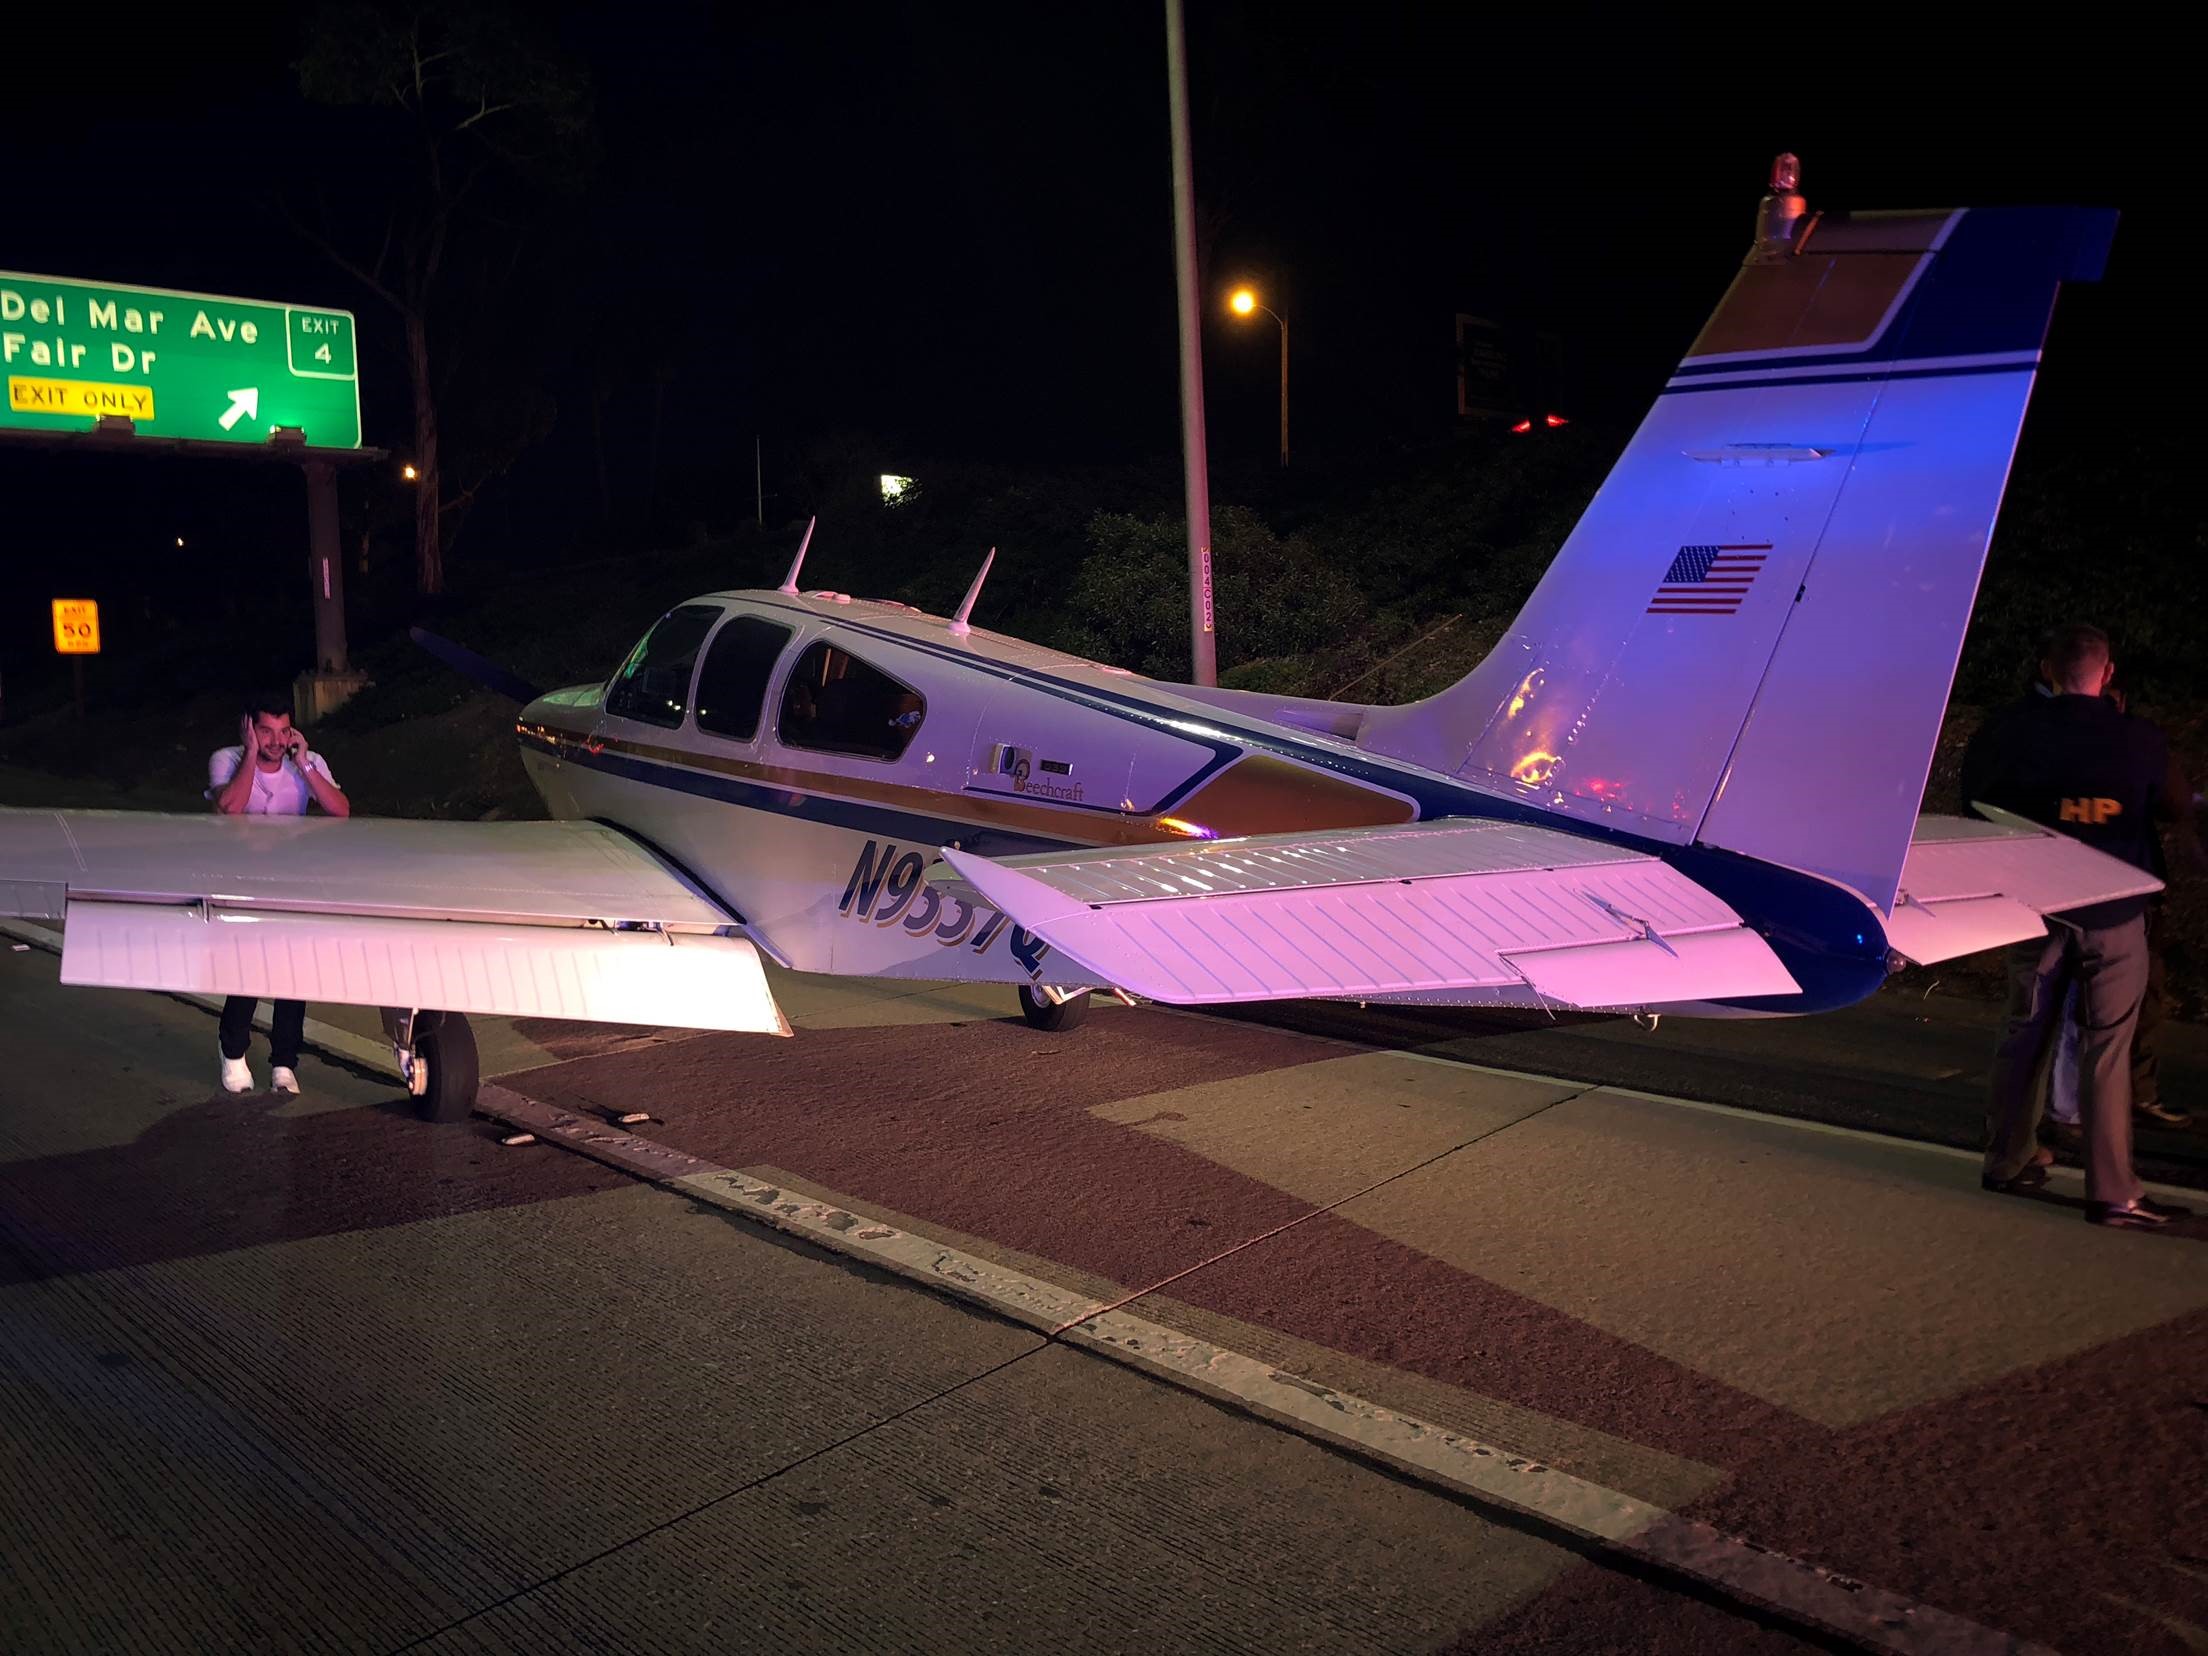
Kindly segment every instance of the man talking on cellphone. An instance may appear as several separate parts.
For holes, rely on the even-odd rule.
[[[210,756],[208,797],[218,813],[302,816],[314,805],[331,817],[349,817],[350,805],[321,755],[309,750],[305,735],[292,725],[292,702],[280,692],[254,698],[241,717],[240,744],[219,749]],[[227,997],[220,1022],[221,1082],[226,1092],[243,1093],[254,1090],[247,1059],[257,998],[242,996]],[[295,1095],[301,1090],[296,1076],[305,1015],[304,1002],[280,1000],[273,1002],[270,1089]]]

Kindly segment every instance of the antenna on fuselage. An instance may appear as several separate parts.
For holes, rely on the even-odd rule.
[[[992,546],[947,629],[952,636],[965,636],[971,633],[970,615],[992,566],[997,549]]]
[[[817,515],[808,520],[807,528],[783,582],[776,590],[780,593],[793,596],[797,595],[797,582],[817,521]]]

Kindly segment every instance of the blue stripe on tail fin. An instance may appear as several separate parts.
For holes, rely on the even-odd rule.
[[[1370,712],[1359,744],[1451,772],[1565,815],[1671,844],[1709,844],[1831,879],[1890,909],[2058,283],[2098,276],[2116,215],[2075,209],[1984,209],[1801,221],[1788,245],[1759,244],[1502,642],[1465,680],[1425,702]]]

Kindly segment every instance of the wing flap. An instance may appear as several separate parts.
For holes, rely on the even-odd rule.
[[[788,1034],[752,943],[730,935],[739,919],[680,869],[618,830],[591,822],[471,823],[0,809],[0,912],[65,922],[62,981],[81,985],[230,994],[347,1004]]]
[[[72,985],[241,995],[336,1003],[749,1032],[788,1034],[752,944],[739,938],[548,925],[204,909],[75,899],[67,905],[61,980]]]
[[[2149,873],[2052,830],[2006,812],[1990,811],[1991,820],[1933,816],[1921,817],[1901,875],[1900,892],[1886,928],[1891,947],[1915,964],[1928,964],[2044,935],[2044,916],[2110,900],[2158,892],[2163,883]]]
[[[1798,986],[1770,950],[1723,901],[1658,860],[1557,832],[1507,823],[1445,822],[1401,828],[1271,836],[1193,846],[1045,854],[994,861],[947,847],[943,855],[957,877],[1089,971],[1133,993],[1175,1004],[1525,988],[1567,1005],[1609,1008],[1674,1000],[1793,992]]]

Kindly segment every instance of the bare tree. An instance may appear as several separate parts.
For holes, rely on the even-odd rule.
[[[478,446],[468,475],[452,481],[440,447],[440,390],[447,380],[432,348],[450,348],[457,288],[483,304],[500,304],[521,270],[530,232],[552,194],[575,187],[594,157],[594,135],[588,75],[547,41],[528,12],[485,0],[466,0],[434,8],[366,0],[338,0],[313,14],[297,71],[301,92],[314,103],[369,110],[399,164],[387,169],[380,203],[350,200],[342,222],[324,193],[315,190],[310,213],[288,200],[283,209],[298,234],[390,308],[400,322],[412,401],[417,587],[425,595],[444,591],[446,526],[550,424],[541,406],[531,406],[503,437]]]

